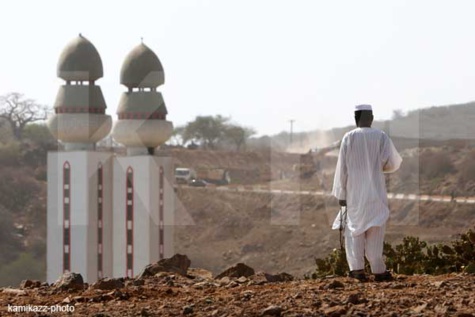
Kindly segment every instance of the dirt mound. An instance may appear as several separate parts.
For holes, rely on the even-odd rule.
[[[441,315],[474,316],[475,300],[472,295],[475,275],[413,276],[396,276],[394,281],[377,283],[372,281],[364,283],[348,278],[331,278],[315,280],[296,280],[289,282],[271,283],[254,280],[253,276],[228,279],[225,283],[209,278],[191,278],[169,273],[160,273],[158,276],[144,278],[142,285],[135,284],[133,280],[126,280],[123,287],[112,290],[102,290],[87,286],[81,290],[59,291],[51,286],[45,285],[38,288],[21,290],[9,288],[0,289],[0,316],[17,316],[19,312],[29,312],[28,316],[33,315],[40,310],[40,316],[178,316],[186,315],[197,316],[352,316],[404,316],[408,315],[427,316]]]

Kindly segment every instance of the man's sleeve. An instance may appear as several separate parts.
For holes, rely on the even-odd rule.
[[[383,150],[382,154],[383,170],[384,173],[392,173],[398,170],[399,169],[402,162],[402,159],[395,147],[391,139],[386,135],[385,136]]]
[[[346,161],[347,149],[347,137],[344,137],[341,143],[340,148],[337,165],[336,167],[333,186],[332,194],[339,200],[346,200],[347,190],[347,178],[348,178]]]

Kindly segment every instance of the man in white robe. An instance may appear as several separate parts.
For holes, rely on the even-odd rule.
[[[355,109],[355,119],[357,128],[345,134],[342,140],[335,175],[332,194],[339,200],[340,206],[347,208],[345,231],[345,243],[346,255],[350,270],[350,275],[360,280],[366,280],[364,269],[365,262],[363,257],[367,257],[376,281],[391,280],[391,275],[386,269],[383,257],[383,247],[385,226],[389,216],[388,204],[384,173],[395,172],[400,166],[402,159],[388,136],[383,131],[371,128],[373,118],[372,107],[368,105],[357,105]]]

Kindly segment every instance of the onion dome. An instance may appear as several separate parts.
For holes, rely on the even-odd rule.
[[[103,67],[100,55],[94,45],[90,41],[80,34],[80,35],[69,43],[62,52],[57,67],[57,76],[67,81],[95,81],[103,76]]]
[[[65,143],[66,150],[89,150],[94,149],[96,143],[108,135],[112,126],[111,117],[105,114],[106,104],[100,86],[95,85],[95,80],[103,76],[103,68],[100,56],[93,44],[81,35],[67,45],[60,57],[58,65],[58,76],[67,82],[59,88],[54,107],[55,114],[48,120],[48,126],[54,137]]]
[[[123,85],[127,87],[128,91],[123,93],[120,100],[117,112],[119,120],[115,123],[112,134],[115,140],[128,148],[129,155],[153,154],[155,148],[168,140],[171,135],[173,130],[173,126],[172,122],[166,120],[167,113],[167,109],[161,93],[156,91],[156,87],[164,83],[164,73],[163,68],[157,56],[152,50],[142,43],[133,49],[126,57],[122,67],[120,81]]]
[[[161,63],[156,54],[148,47],[142,43],[136,47],[127,55],[121,68],[120,83],[130,89],[135,88],[147,87],[150,88],[156,88],[164,83],[164,71]]]

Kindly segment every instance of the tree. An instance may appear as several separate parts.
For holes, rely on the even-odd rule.
[[[225,132],[224,130],[224,135],[225,139],[237,146],[236,147],[236,151],[239,151],[243,145],[245,145],[246,142],[248,138],[256,133],[255,129],[243,127],[238,125],[231,124],[227,126]]]
[[[22,135],[25,140],[29,140],[35,144],[40,145],[46,145],[44,144],[52,145],[50,144],[56,145],[56,140],[51,133],[48,128],[45,124],[32,123],[25,126],[24,130]]]
[[[185,129],[183,136],[183,140],[194,141],[203,145],[207,148],[215,149],[218,143],[223,140],[224,135],[229,118],[226,118],[220,115],[213,116],[197,116],[195,120],[186,124]]]
[[[14,136],[17,141],[22,141],[25,127],[30,123],[46,120],[49,110],[47,106],[41,105],[31,99],[26,99],[22,94],[14,92],[15,93],[9,93],[3,96],[0,96],[0,118],[10,125]]]
[[[185,132],[185,126],[178,126],[174,128],[174,129],[170,140],[172,144],[180,146],[182,146],[189,140],[186,140],[184,136]]]

